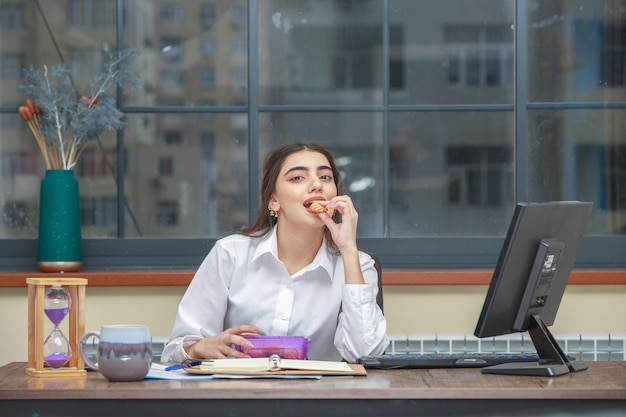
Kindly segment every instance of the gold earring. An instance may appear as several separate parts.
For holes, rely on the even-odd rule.
[[[275,218],[277,217],[277,213],[274,209],[270,208],[268,209],[269,215],[270,217]]]

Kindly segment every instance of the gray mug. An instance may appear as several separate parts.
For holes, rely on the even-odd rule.
[[[80,348],[81,355],[87,366],[99,372],[110,381],[117,382],[138,381],[143,379],[149,371],[151,366],[153,353],[150,333],[148,327],[143,325],[103,325],[100,331],[87,332],[81,339]],[[96,364],[87,353],[88,341],[91,337],[98,340]]]

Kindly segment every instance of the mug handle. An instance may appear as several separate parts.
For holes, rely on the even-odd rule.
[[[83,360],[87,366],[99,372],[99,368],[97,364],[93,362],[89,356],[86,351],[87,344],[87,340],[91,337],[97,338],[99,343],[100,335],[100,331],[92,331],[85,333],[81,340],[80,345],[80,352]],[[97,358],[97,353],[96,356]]]

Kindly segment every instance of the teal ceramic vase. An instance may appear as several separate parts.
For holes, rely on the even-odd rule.
[[[43,272],[78,272],[82,266],[82,244],[78,182],[72,170],[47,170],[45,177],[41,182],[40,195],[38,243],[38,252],[37,256],[38,268]]]

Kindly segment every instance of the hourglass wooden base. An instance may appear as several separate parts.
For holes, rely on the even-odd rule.
[[[86,372],[82,358],[79,351],[79,343],[85,332],[85,310],[84,306],[85,296],[85,290],[88,280],[83,278],[27,278],[28,292],[28,365],[26,371],[27,375],[39,377],[64,377],[85,376]],[[44,362],[44,329],[46,321],[44,308],[44,301],[46,288],[54,285],[68,287],[71,300],[68,314],[69,322],[68,338],[71,354],[69,361],[63,367],[57,368],[47,367]]]

